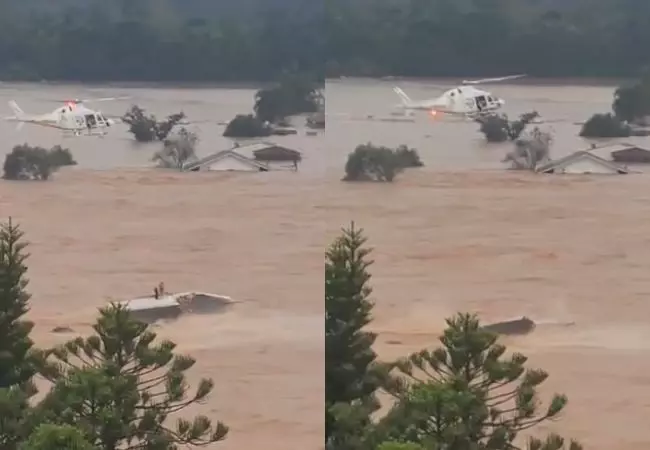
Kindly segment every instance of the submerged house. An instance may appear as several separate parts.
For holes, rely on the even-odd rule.
[[[234,150],[247,157],[264,163],[274,170],[298,170],[298,163],[302,161],[302,154],[298,151],[281,146],[271,142],[259,142],[253,144],[236,147]]]
[[[229,149],[218,152],[188,164],[183,167],[183,171],[254,171],[252,172],[268,171],[269,167],[263,163],[246,157],[233,150]]]
[[[597,155],[590,151],[578,151],[560,159],[554,160],[540,166],[535,171],[539,173],[572,174],[625,174],[629,173],[627,167],[605,159]]]
[[[588,151],[604,159],[624,164],[650,164],[650,150],[642,148],[632,144],[622,143],[600,146],[594,146]]]
[[[249,171],[290,170],[297,170],[298,166],[298,162],[302,159],[301,153],[295,150],[290,149],[268,142],[259,142],[254,144],[244,145],[237,145],[230,149],[221,151],[207,156],[195,162],[189,163],[183,167],[183,171]]]

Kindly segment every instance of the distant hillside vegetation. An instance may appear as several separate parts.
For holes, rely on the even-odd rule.
[[[21,0],[0,0],[0,80],[149,81],[255,81],[274,80],[286,70],[322,75],[324,71],[324,19],[322,3],[294,0],[239,0],[235,2],[204,0]]]
[[[436,76],[485,76],[521,72],[548,77],[605,76],[612,77],[636,75],[650,62],[650,56],[643,52],[643,43],[650,43],[650,1],[625,0],[339,0],[327,0],[328,75],[386,75],[427,77]]]

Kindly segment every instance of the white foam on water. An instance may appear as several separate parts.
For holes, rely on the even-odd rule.
[[[523,344],[535,348],[589,348],[611,350],[634,351],[650,351],[650,328],[634,324],[623,324],[581,327],[580,325],[557,327],[553,325],[547,327],[543,326],[537,328]]]

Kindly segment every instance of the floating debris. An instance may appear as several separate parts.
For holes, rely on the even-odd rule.
[[[533,331],[536,325],[530,318],[524,316],[519,318],[502,321],[497,322],[483,326],[485,330],[499,334],[508,335],[516,335],[527,334]]]

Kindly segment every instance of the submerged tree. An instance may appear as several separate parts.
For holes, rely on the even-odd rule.
[[[24,144],[15,146],[10,153],[6,155],[4,165],[4,178],[10,180],[46,180],[50,178],[51,174],[59,168],[65,166],[76,165],[76,161],[73,158],[69,150],[57,145],[48,150],[42,147]]]
[[[101,450],[135,449],[168,450],[180,445],[202,445],[223,440],[229,430],[220,421],[214,425],[206,416],[199,416],[190,421],[179,418],[175,429],[167,424],[169,416],[205,399],[213,388],[213,380],[203,379],[194,393],[189,395],[185,374],[196,362],[192,357],[174,355],[175,343],[166,340],[154,346],[156,334],[145,324],[132,319],[128,310],[120,305],[112,305],[100,310],[100,316],[94,326],[95,334],[85,339],[80,337],[45,353],[54,359],[54,363],[44,364],[41,369],[42,375],[54,383],[53,389],[39,406],[46,419],[52,423],[73,425],[81,429],[89,442]]]
[[[615,92],[612,107],[616,117],[622,121],[631,123],[643,120],[650,115],[650,74],[646,73],[643,77],[632,84],[618,87]]]
[[[631,127],[620,119],[619,116],[608,113],[606,114],[595,114],[584,123],[579,134],[581,137],[594,138],[605,138],[628,137],[632,135],[632,131]]]
[[[322,95],[319,90],[319,85],[306,76],[301,74],[288,74],[283,77],[278,84],[269,88],[261,89],[256,93],[254,110],[257,118],[264,122],[276,123],[290,116],[303,113],[313,113],[318,111],[320,107],[322,99]]]
[[[482,328],[475,315],[459,314],[447,321],[447,328],[440,339],[442,346],[434,350],[423,350],[395,363],[395,367],[402,377],[385,386],[387,390],[396,397],[397,403],[383,421],[381,428],[387,441],[413,442],[422,445],[426,450],[482,448],[487,450],[518,449],[515,441],[522,432],[543,422],[557,418],[567,404],[567,396],[555,394],[545,409],[540,408],[537,389],[549,377],[545,371],[525,368],[527,358],[518,352],[506,357],[506,347],[498,343],[496,335]],[[565,440],[556,435],[552,435],[543,441],[532,437],[528,442],[529,449],[557,450],[564,448]],[[572,450],[578,450],[580,445],[572,441],[568,447]]]
[[[547,162],[550,158],[550,147],[553,141],[553,135],[536,127],[530,132],[515,141],[515,148],[513,152],[508,153],[502,162],[511,162],[511,169],[520,170],[529,170],[533,171],[541,164]]]
[[[372,263],[368,258],[370,251],[365,245],[366,240],[363,236],[363,230],[356,229],[352,223],[334,242],[327,251],[325,256],[325,341],[326,359],[325,390],[326,448],[334,450],[354,450],[362,448],[364,435],[371,423],[370,416],[379,406],[375,394],[379,386],[379,368],[376,364],[376,354],[372,348],[376,335],[363,329],[370,323],[373,304],[369,299],[372,290],[368,283],[371,277],[367,270]]]
[[[168,136],[174,127],[178,124],[185,118],[185,114],[181,112],[170,115],[164,121],[158,121],[154,115],[146,115],[145,110],[134,104],[125,114],[122,118],[125,123],[129,125],[129,130],[138,142],[164,141]]]
[[[165,140],[162,149],[154,154],[152,160],[158,163],[160,167],[174,169],[182,170],[185,165],[196,160],[196,146],[198,142],[198,136],[194,133],[182,127],[176,135]]]
[[[393,181],[397,174],[407,168],[422,167],[423,164],[416,149],[409,148],[405,145],[401,145],[395,149],[383,146],[376,146],[370,143],[356,146],[354,151],[348,155],[348,159],[345,168],[346,176],[342,179],[345,181],[372,181],[389,182]]]
[[[480,130],[484,135],[488,142],[503,142],[508,140],[515,141],[522,135],[527,125],[540,115],[535,111],[533,111],[520,115],[519,119],[512,121],[509,120],[507,115],[503,114],[499,115],[493,114],[477,118],[476,121],[481,125]]]
[[[223,137],[236,138],[246,138],[265,137],[271,135],[272,128],[267,124],[252,114],[245,115],[241,114],[237,114],[227,125],[223,133]]]

